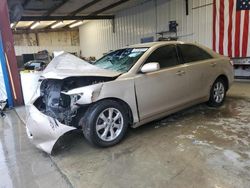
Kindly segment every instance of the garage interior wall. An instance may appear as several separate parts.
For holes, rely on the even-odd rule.
[[[64,51],[72,53],[76,53],[79,55],[80,50],[79,41],[79,33],[76,29],[75,31],[71,31],[49,32],[41,32],[36,34],[32,33],[14,34],[14,39],[15,51],[17,56],[24,54],[26,54],[37,53],[38,51],[47,50],[50,54],[54,51]]]
[[[112,21],[108,20],[91,21],[81,26],[79,31],[81,55],[84,57],[94,56],[99,58],[105,53],[130,44],[140,43],[142,37],[154,37],[155,41],[160,36],[155,33],[168,30],[168,22],[175,19],[179,25],[178,28],[178,32],[179,40],[196,42],[212,48],[212,0],[189,0],[189,15],[186,15],[186,4],[185,0],[149,0],[151,1],[146,1],[140,5],[118,12],[115,16],[115,32],[113,32]]]

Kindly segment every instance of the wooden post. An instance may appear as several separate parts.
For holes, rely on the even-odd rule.
[[[11,74],[9,74],[10,80],[13,80],[14,85],[13,83],[12,94],[14,94],[15,92],[16,98],[13,96],[15,106],[22,105],[23,103],[23,99],[21,87],[20,77],[17,65],[16,54],[15,56],[14,46],[14,42],[12,32],[10,26],[9,16],[8,9],[7,0],[0,0],[0,28],[2,36],[3,45],[4,51],[5,54],[6,52],[6,58],[8,61]]]

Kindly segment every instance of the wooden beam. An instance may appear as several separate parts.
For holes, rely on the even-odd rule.
[[[93,15],[90,15],[86,16],[23,16],[20,21],[47,21],[64,20],[93,20],[110,19],[114,19],[114,15],[105,15],[101,16]]]
[[[101,13],[116,7],[121,5],[122,4],[126,3],[127,2],[131,0],[121,0],[117,2],[105,7],[94,12],[89,15],[97,15]]]
[[[73,16],[86,9],[96,4],[101,1],[103,0],[94,0],[86,4],[74,11],[69,14],[69,15]]]
[[[86,4],[72,12],[67,15],[68,16],[74,16],[78,13],[88,8],[101,1],[102,0],[94,0]],[[46,27],[47,28],[49,28],[53,25],[59,22],[59,21],[56,22],[51,24]],[[65,26],[63,27],[65,28],[69,25],[70,25],[80,20],[76,20],[76,21]]]

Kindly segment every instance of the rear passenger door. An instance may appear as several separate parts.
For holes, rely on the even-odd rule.
[[[210,86],[214,77],[215,70],[214,72],[213,69],[217,66],[214,63],[213,57],[200,47],[190,44],[178,44],[178,50],[183,62],[186,66],[187,79],[188,81],[189,88],[187,97],[189,101],[200,99],[204,97],[208,96],[210,90]]]

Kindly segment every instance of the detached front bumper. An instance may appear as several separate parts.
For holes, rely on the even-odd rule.
[[[68,132],[77,128],[69,126],[68,126],[61,123],[57,120],[46,115],[40,112],[34,105],[31,104],[27,106],[27,113],[26,130],[28,137],[35,146],[40,149],[50,154],[51,154],[53,147],[58,139],[67,132]]]

